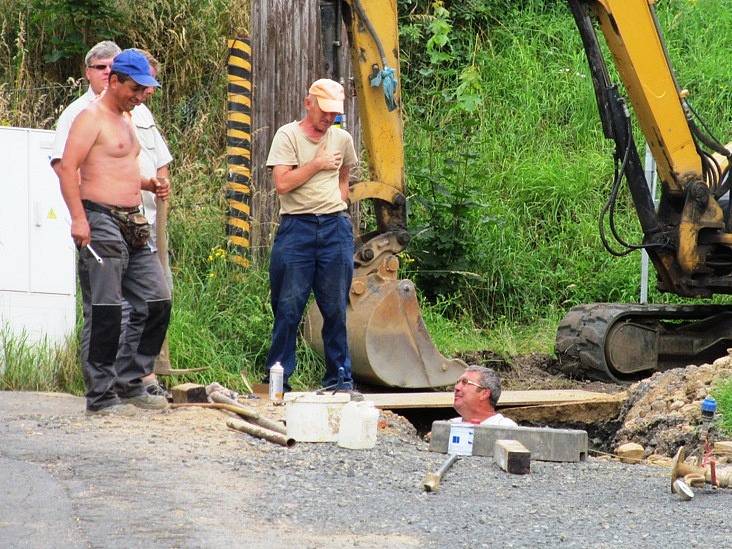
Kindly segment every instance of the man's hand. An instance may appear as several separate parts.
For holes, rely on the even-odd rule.
[[[159,176],[150,178],[148,185],[145,189],[155,193],[157,197],[163,200],[167,200],[170,194],[170,183],[168,177]]]
[[[317,150],[314,161],[317,162],[320,170],[335,170],[340,168],[342,161],[342,152],[328,152],[325,148],[325,138]]]
[[[74,242],[79,249],[90,244],[91,240],[90,228],[86,216],[78,218],[72,219],[71,226],[71,235]]]

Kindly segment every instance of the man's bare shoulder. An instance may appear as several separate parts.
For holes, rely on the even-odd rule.
[[[75,119],[72,125],[72,132],[76,128],[83,127],[87,128],[95,124],[99,121],[100,111],[98,102],[93,102],[82,110]]]

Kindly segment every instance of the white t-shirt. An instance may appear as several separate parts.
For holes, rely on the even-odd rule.
[[[488,418],[481,422],[480,425],[495,426],[499,427],[514,428],[518,427],[517,423],[511,419],[499,413],[496,413]],[[463,419],[461,417],[457,417],[450,420],[450,422],[457,423],[463,422]]]
[[[167,165],[173,160],[169,150],[156,125],[153,115],[143,103],[132,109],[131,116],[141,148],[138,157],[141,175],[147,178],[154,177],[158,169]],[[56,131],[51,159],[51,164],[62,157],[71,125],[80,112],[91,104],[97,97],[89,87],[86,93],[70,104],[61,114],[57,122]],[[157,249],[155,225],[156,217],[155,194],[145,190],[141,191],[144,212],[148,222],[152,225],[150,242],[153,250]]]
[[[173,159],[163,138],[156,126],[153,115],[145,105],[141,104],[134,108],[131,114],[137,137],[141,147],[138,159],[141,175],[146,178],[154,177],[159,169],[169,164]],[[154,229],[156,214],[155,193],[143,190],[141,194],[146,218]],[[155,238],[153,234],[153,244]]]
[[[91,88],[88,88],[85,94],[79,97],[64,109],[57,122],[53,150],[51,158],[51,164],[62,157],[71,125],[80,112],[92,103],[97,97],[94,93]]]

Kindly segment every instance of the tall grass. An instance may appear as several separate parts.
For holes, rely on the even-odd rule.
[[[732,436],[732,378],[727,378],[716,385],[713,391],[713,395],[717,401],[719,414],[720,414],[720,424],[722,429],[727,435]]]
[[[64,345],[56,345],[44,340],[40,342],[32,342],[26,334],[11,333],[8,327],[4,327],[0,332],[0,390],[20,390],[53,391],[62,390],[80,395],[83,390],[83,382],[78,364],[78,340],[74,337],[69,338]]]
[[[406,149],[412,221],[417,227],[434,225],[434,212],[422,205],[422,197],[431,195],[435,184],[419,175],[427,171],[455,196],[455,189],[470,188],[478,198],[472,211],[464,212],[458,243],[445,231],[441,238],[451,246],[467,250],[462,260],[473,276],[440,287],[461,297],[459,315],[466,311],[480,324],[491,328],[503,323],[526,324],[581,303],[601,301],[633,302],[639,300],[639,253],[618,259],[604,252],[598,236],[598,216],[612,180],[612,145],[603,137],[584,53],[574,24],[564,2],[492,2],[444,3],[451,11],[453,27],[444,51],[450,52],[450,60],[430,63],[424,46],[430,17],[440,17],[423,2],[402,2],[413,8],[404,19],[402,36],[411,49],[405,56],[406,106]],[[695,2],[669,2],[656,5],[680,85],[689,89],[697,108],[724,142],[732,120],[731,90],[732,68],[725,59],[732,44],[732,35],[725,30],[732,22],[732,1],[710,0]],[[427,230],[414,241],[412,272],[427,287],[434,283],[430,253],[436,242]],[[637,242],[641,236],[634,209],[626,192],[619,200],[618,224],[627,241]],[[474,83],[469,103],[464,102],[459,85],[467,73]],[[651,301],[678,301],[675,297],[658,294],[651,280]],[[467,159],[467,168],[456,172],[450,165]],[[635,132],[642,151],[642,134]],[[472,108],[477,96],[479,108]]]

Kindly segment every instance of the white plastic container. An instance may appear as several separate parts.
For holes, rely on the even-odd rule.
[[[450,430],[450,437],[448,447],[448,455],[467,455],[469,456],[473,454],[474,426],[473,424],[461,423],[452,423]]]
[[[350,401],[350,395],[342,393],[319,395],[315,393],[295,393],[291,392],[286,394],[284,399],[287,436],[299,442],[336,442],[337,440],[342,408]]]
[[[358,402],[349,402],[342,409],[337,441],[338,446],[351,449],[365,449],[374,448],[376,441],[379,415],[379,410],[375,407],[373,402],[369,401],[362,401]]]
[[[280,362],[276,362],[270,369],[269,376],[269,397],[270,401],[276,404],[280,404],[283,400],[284,390],[283,386],[284,370]]]

